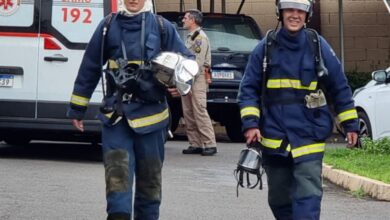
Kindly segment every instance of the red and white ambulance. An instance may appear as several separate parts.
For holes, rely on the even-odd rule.
[[[73,141],[76,130],[71,126],[70,120],[66,118],[66,112],[76,75],[86,46],[97,25],[105,15],[117,10],[118,4],[117,0],[0,0],[0,141],[3,140],[10,144],[24,144],[33,139],[59,139],[63,140],[70,136]],[[84,138],[89,135],[96,136],[100,130],[99,122],[95,118],[102,95],[101,88],[98,86],[91,100],[91,104],[86,117],[86,130],[90,132],[83,135]]]

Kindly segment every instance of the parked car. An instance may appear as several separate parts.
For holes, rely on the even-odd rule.
[[[241,122],[239,108],[236,101],[238,90],[250,53],[261,39],[263,35],[260,29],[254,19],[248,16],[240,14],[203,13],[203,20],[202,27],[208,36],[211,46],[212,64],[211,68],[212,72],[212,83],[207,94],[207,107],[210,117],[225,127],[227,134],[231,141],[237,142],[244,140],[241,130]],[[179,12],[157,12],[161,15],[175,24],[179,33],[184,40],[188,31],[182,28],[182,19],[185,13]],[[171,131],[176,129],[182,114],[180,99],[172,99],[169,103],[173,117],[172,122]]]
[[[101,127],[100,123],[96,118],[102,98],[102,91],[99,85],[91,99],[85,119],[86,132],[80,133],[72,126],[71,122],[66,116],[66,110],[68,106],[75,78],[87,44],[97,26],[104,16],[117,9],[116,0],[98,0],[91,2],[71,1],[38,0],[32,1],[1,1],[6,5],[0,12],[0,127],[0,139],[9,144],[26,144],[33,140],[75,140],[79,139],[98,143]]]
[[[390,106],[390,66],[385,70],[377,70],[372,73],[372,80],[365,85],[365,86],[355,90],[353,96],[358,113],[360,129],[360,135],[365,136],[371,138],[375,140],[385,137],[390,137],[390,116],[388,110]]]

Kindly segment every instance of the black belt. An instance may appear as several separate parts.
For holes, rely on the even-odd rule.
[[[288,97],[282,98],[278,97],[270,99],[269,97],[265,99],[265,104],[268,105],[273,105],[280,104],[284,105],[297,104],[305,104],[305,99],[302,97]]]

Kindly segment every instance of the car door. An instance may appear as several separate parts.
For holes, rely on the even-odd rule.
[[[39,37],[39,1],[29,1],[9,0],[0,5],[0,96],[0,119],[6,121],[10,121],[14,119],[18,120],[21,118],[29,120],[35,118],[36,113],[37,77],[37,68]]]
[[[42,10],[42,18],[45,20],[42,22],[41,37],[39,48],[38,65],[37,98],[37,118],[60,119],[66,118],[66,109],[68,105],[72,91],[74,82],[84,53],[85,48],[97,26],[104,16],[111,12],[112,0],[106,0],[72,1],[62,0],[55,0],[51,1],[43,1],[42,6],[47,10]],[[94,119],[98,108],[92,104],[102,101],[102,94],[99,84],[91,99],[91,107],[88,111],[85,119]],[[113,1],[115,5],[117,1]]]
[[[382,84],[377,86],[379,87],[376,92],[375,107],[376,133],[377,138],[390,137],[390,118],[388,110],[390,106],[390,84],[388,83],[386,84]]]

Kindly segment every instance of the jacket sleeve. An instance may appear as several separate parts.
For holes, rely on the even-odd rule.
[[[260,97],[262,88],[262,64],[263,56],[264,40],[258,44],[252,52],[249,58],[249,61],[246,67],[243,78],[240,84],[238,96],[238,103],[239,105],[242,124],[242,130],[244,131],[250,128],[258,128],[259,126],[261,100]]]
[[[103,19],[97,27],[91,39],[86,48],[74,85],[69,107],[67,113],[68,118],[81,120],[84,116],[90,99],[98,83],[101,76],[101,48],[102,34],[105,22],[107,18]],[[103,61],[104,63],[107,58],[105,57]]]
[[[350,87],[349,87],[347,79],[342,69],[340,62],[332,49],[325,39],[321,37],[321,50],[324,64],[328,70],[328,75],[325,79],[325,85],[328,95],[331,99],[335,112],[337,116],[336,120],[343,126],[345,132],[358,131],[359,129],[358,125],[357,114],[352,97],[352,92]]]
[[[185,57],[195,60],[195,55],[188,49],[186,47],[183,41],[180,37],[174,26],[167,20],[164,17],[163,22],[164,20],[164,26],[166,33],[166,37],[163,38],[163,51],[169,51],[179,53]]]

